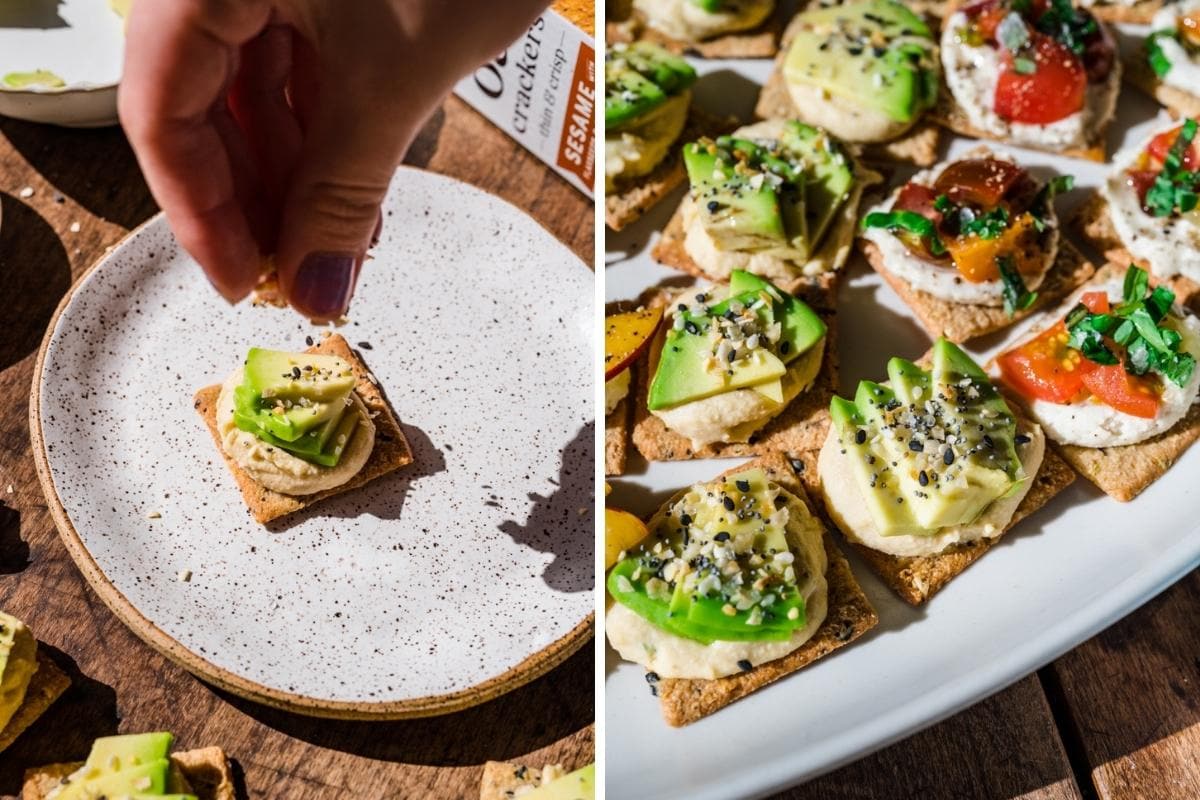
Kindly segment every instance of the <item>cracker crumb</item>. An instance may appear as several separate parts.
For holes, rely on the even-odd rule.
[[[70,223],[69,229],[71,233],[76,233],[80,232],[81,228],[81,224],[77,221]]]
[[[191,570],[184,569],[177,573],[177,580],[181,582],[190,582],[192,575],[193,574]]]
[[[11,483],[7,485],[7,493],[12,494],[14,493],[14,488],[12,484]]]
[[[19,193],[19,197],[23,199],[27,199],[33,196],[35,190],[30,186],[26,186],[21,189]]]
[[[146,514],[147,519],[159,519],[163,515],[158,511],[152,511]]]

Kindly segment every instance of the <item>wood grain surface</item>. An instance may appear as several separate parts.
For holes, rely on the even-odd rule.
[[[57,536],[35,476],[26,417],[34,355],[57,303],[80,274],[128,231],[157,211],[120,130],[75,131],[0,119],[0,293],[5,311],[0,347],[0,607],[26,620],[52,656],[72,676],[74,686],[0,758],[0,797],[16,797],[25,766],[84,758],[94,737],[119,732],[172,729],[183,748],[220,744],[233,759],[243,798],[475,798],[484,761],[511,760],[580,766],[594,759],[593,648],[586,647],[548,675],[504,697],[451,716],[403,722],[364,723],[309,719],[256,705],[212,688],[156,654],[122,626],[84,582]],[[589,264],[593,262],[594,220],[591,203],[458,100],[451,97],[434,116],[410,151],[409,162],[474,183],[525,209]]]

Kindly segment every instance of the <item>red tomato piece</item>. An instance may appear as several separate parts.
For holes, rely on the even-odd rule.
[[[1026,177],[1026,171],[1012,162],[988,158],[960,160],[947,166],[938,177],[933,186],[937,192],[946,194],[950,199],[959,204],[972,204],[987,209],[996,207],[1009,191]]]
[[[1161,169],[1170,150],[1178,137],[1180,127],[1157,134],[1151,141],[1146,151],[1156,168]],[[1197,148],[1198,144],[1194,139],[1192,145],[1184,155],[1183,168],[1194,171],[1200,164],[1200,153]]]
[[[1034,70],[1031,74],[1021,74],[1015,70],[1013,53],[1003,51],[1000,72],[995,90],[994,109],[1000,117],[1009,121],[1030,124],[1046,124],[1058,121],[1082,110],[1084,106],[1088,79],[1082,60],[1063,44],[1048,36],[1036,32],[1032,34]]]
[[[1094,291],[1092,292],[1085,292],[1081,297],[1080,301],[1092,314],[1105,314],[1110,313],[1111,308],[1109,299],[1107,293],[1100,291]]]
[[[1028,342],[999,356],[997,362],[1004,382],[1023,396],[1061,404],[1068,403],[1080,394],[1083,387],[1082,376],[1096,365],[1082,357],[1082,353],[1067,347],[1068,335],[1065,323],[1059,322]]]
[[[895,209],[911,211],[926,217],[938,225],[942,220],[942,213],[935,208],[934,203],[939,193],[932,188],[918,183],[910,182],[903,186],[898,195],[895,205]]]
[[[1140,376],[1130,375],[1120,363],[1113,365],[1097,365],[1081,377],[1083,386],[1098,399],[1107,405],[1121,412],[1142,418],[1152,419],[1156,417],[1161,403],[1161,399],[1154,381]]]

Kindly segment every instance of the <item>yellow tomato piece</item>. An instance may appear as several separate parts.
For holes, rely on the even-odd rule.
[[[1000,276],[996,258],[1003,256],[1011,258],[1018,271],[1023,275],[1034,274],[1041,270],[1044,253],[1039,244],[1037,232],[1032,214],[1025,213],[1015,219],[1001,235],[990,240],[974,235],[964,236],[946,241],[945,245],[955,265],[966,280],[975,283],[998,280]]]

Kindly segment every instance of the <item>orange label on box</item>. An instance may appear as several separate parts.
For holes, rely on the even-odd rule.
[[[595,157],[594,149],[595,109],[595,53],[593,48],[586,43],[581,43],[572,78],[566,115],[558,151],[557,163],[559,167],[576,175],[586,185],[592,185],[594,177]]]

